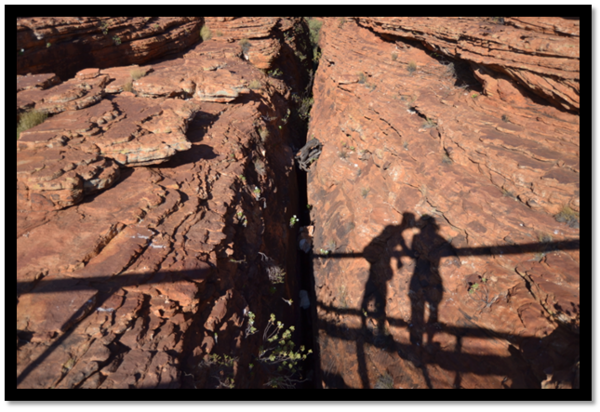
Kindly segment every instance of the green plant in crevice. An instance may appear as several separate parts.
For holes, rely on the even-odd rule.
[[[121,38],[118,36],[113,36],[113,40],[114,44],[118,46],[121,45]]]
[[[247,327],[245,333],[246,337],[247,337],[257,332],[257,330],[254,326],[255,320],[255,314],[252,312],[248,312],[248,322]]]
[[[109,25],[107,21],[103,21],[101,22],[100,23],[100,27],[102,31],[103,35],[108,35]]]
[[[298,223],[299,221],[299,220],[296,215],[293,215],[291,219],[290,220],[290,227],[292,227]]]
[[[310,35],[310,41],[313,46],[314,47],[318,45],[320,38],[320,30],[322,26],[322,22],[316,19],[312,18],[307,18],[306,20],[308,24]]]
[[[283,72],[278,68],[276,68],[276,69],[268,71],[267,73],[270,77],[274,77],[275,78],[279,77],[283,75]]]
[[[238,211],[236,214],[237,220],[238,218],[238,223],[242,224],[242,226],[247,227],[247,225],[248,221],[246,216],[244,215],[243,211]]]
[[[258,200],[259,200],[261,196],[261,190],[256,185],[252,192],[257,201]]]
[[[221,388],[232,389],[235,387],[235,382],[233,376],[234,368],[234,364],[238,362],[238,358],[233,358],[227,355],[220,356],[212,353],[204,356],[204,358],[198,366],[202,369],[208,369],[211,377],[217,380],[217,389]],[[215,333],[215,341],[217,338],[217,334]]]
[[[263,333],[263,345],[259,349],[258,360],[268,371],[270,378],[264,385],[268,387],[290,389],[295,388],[296,384],[303,382],[304,380],[301,374],[301,367],[300,362],[306,360],[307,356],[311,354],[312,350],[306,350],[304,346],[300,346],[299,350],[295,350],[295,344],[291,338],[295,329],[293,325],[284,331],[284,324],[276,319],[275,315],[271,314],[270,319]]]
[[[267,274],[269,279],[272,284],[283,284],[285,279],[286,272],[280,267],[276,265],[272,265],[267,268]]]
[[[310,111],[312,107],[314,101],[312,97],[306,97],[301,100],[300,106],[298,109],[298,114],[302,120],[306,120],[309,119],[310,115]]]

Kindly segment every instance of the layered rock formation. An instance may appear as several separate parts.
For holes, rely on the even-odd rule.
[[[576,216],[579,207],[578,26],[575,20],[506,19],[503,26],[488,19],[384,18],[324,19],[321,43],[322,55],[313,90],[315,100],[308,134],[323,143],[322,154],[308,172],[308,195],[314,226],[313,253],[322,385],[328,388],[484,388],[574,387],[578,385],[579,273],[578,222],[565,216]],[[555,105],[544,104],[539,95]]]
[[[201,28],[203,23],[201,17],[30,17],[17,19],[17,73],[23,75],[28,74],[55,73],[62,79],[71,78],[77,72],[83,69],[93,67],[107,68],[132,64],[144,64],[156,59],[174,55],[184,51],[199,41]]]
[[[579,386],[579,121],[578,20],[555,18],[351,18],[324,18],[319,51],[322,55],[314,81],[307,23],[301,18],[19,18],[18,25],[17,119],[32,109],[49,113],[48,120],[21,133],[17,143],[17,378],[19,388],[253,388],[302,386],[330,388],[570,388]],[[301,370],[277,370],[295,352],[308,342],[315,352]],[[299,192],[295,173],[307,169],[308,201]],[[315,280],[303,267],[296,254],[309,258]],[[308,134],[305,122],[313,98]]]
[[[300,342],[294,235],[288,221],[298,208],[292,146],[301,147],[303,137],[292,131],[291,95],[309,76],[286,80],[270,77],[243,59],[239,39],[232,34],[233,41],[206,40],[179,58],[153,65],[84,69],[62,84],[51,74],[18,77],[17,111],[44,110],[52,115],[43,123],[22,133],[18,142],[17,282],[18,388],[165,388],[264,387],[285,383],[269,360],[258,361],[259,351],[271,312],[287,326],[297,324],[291,339]],[[287,50],[272,58],[282,70],[296,71],[302,65],[292,50],[305,46],[306,37],[289,36]],[[171,32],[184,32],[189,24],[198,25],[198,18],[190,18],[171,26]],[[276,19],[280,27],[292,28],[303,23],[298,19]],[[273,19],[253,20],[268,33],[274,23]],[[283,376],[299,380],[300,372]],[[279,278],[268,278],[277,269]],[[54,24],[47,29],[62,30]]]

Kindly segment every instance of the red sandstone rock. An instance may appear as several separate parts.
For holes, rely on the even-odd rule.
[[[360,26],[372,28],[377,33],[418,40],[433,52],[481,65],[501,74],[506,74],[514,81],[547,100],[568,110],[579,111],[579,22],[566,19],[555,18],[547,20],[543,18],[506,18],[504,24],[494,22],[492,18],[450,18],[445,20],[438,18],[357,18]],[[486,96],[494,96],[498,90],[494,88],[484,88]]]
[[[199,42],[202,17],[31,17],[17,19],[17,74],[54,72],[63,79],[73,77],[76,72],[92,67],[105,68],[135,64],[145,64],[158,58],[176,54]],[[56,65],[57,60],[62,63]]]
[[[216,388],[234,376],[236,388],[263,387],[275,376],[254,365],[270,312],[288,326],[299,318],[295,256],[298,238],[288,224],[297,211],[292,142],[295,130],[289,122],[292,96],[301,94],[309,78],[299,67],[300,19],[279,18],[205,18],[214,36],[178,58],[138,68],[146,75],[133,81],[137,66],[165,51],[166,43],[151,44],[152,20],[113,18],[107,39],[94,25],[108,18],[82,18],[80,29],[102,40],[98,55],[129,44],[136,59],[120,56],[67,69],[76,77],[56,86],[53,75],[18,77],[18,111],[42,106],[56,114],[22,134],[18,142],[17,284],[18,388]],[[302,239],[312,242],[314,261],[317,324],[322,376],[316,376],[324,387],[469,388],[578,388],[579,250],[549,250],[544,243],[578,238],[580,232],[553,218],[564,205],[579,208],[579,116],[538,104],[528,90],[551,73],[562,81],[538,89],[540,94],[574,109],[572,56],[560,46],[550,52],[565,56],[566,67],[552,66],[555,57],[522,55],[520,64],[506,63],[513,54],[492,53],[482,43],[489,20],[463,19],[446,27],[472,29],[449,55],[478,63],[470,66],[455,60],[459,89],[450,69],[418,44],[392,37],[399,35],[448,48],[446,39],[432,23],[419,35],[411,33],[420,20],[362,19],[353,20],[324,19],[321,44],[323,56],[316,76],[309,134],[323,142],[323,151],[308,173],[312,226]],[[535,40],[579,31],[572,21],[513,18],[497,30],[496,47],[510,49],[523,29]],[[73,18],[49,20],[33,18],[18,23],[19,40],[39,48],[31,32],[73,37]],[[182,37],[191,24],[197,37],[201,19],[159,18],[158,23],[168,22],[167,41]],[[265,259],[287,271],[285,287],[270,284]],[[282,67],[284,80],[269,77],[256,68]],[[255,314],[257,334],[249,335],[249,311]],[[208,355],[230,356],[231,364],[218,364]],[[239,41],[246,37],[252,45],[244,58]],[[109,42],[114,32],[122,46]]]
[[[549,252],[543,242],[575,239],[577,249],[579,232],[553,218],[564,206],[579,204],[579,173],[578,116],[538,104],[528,88],[570,109],[578,108],[578,90],[570,81],[578,78],[577,37],[564,38],[537,32],[526,32],[531,41],[547,40],[552,46],[547,51],[528,54],[519,38],[525,31],[479,19],[360,18],[353,20],[326,19],[321,34],[322,59],[314,83],[314,100],[309,133],[323,143],[322,153],[309,172],[307,192],[315,227],[313,251],[320,253],[314,264],[323,386],[327,387],[466,388],[539,387],[543,385],[574,386],[574,368],[578,338],[579,267],[578,252],[566,249]],[[565,348],[557,370],[564,381],[551,383],[544,369],[556,362],[551,346]],[[440,54],[477,63],[470,67],[454,59],[452,69]],[[551,77],[561,79],[540,89],[537,84]],[[544,352],[544,360],[532,355]],[[534,244],[529,248],[512,245]]]
[[[236,387],[262,387],[271,378],[261,371],[249,378],[250,355],[262,344],[262,336],[245,337],[249,310],[256,314],[258,327],[264,328],[271,312],[288,325],[299,316],[299,307],[286,304],[283,300],[293,298],[283,286],[271,294],[259,250],[287,271],[289,288],[296,289],[294,271],[295,236],[290,233],[289,218],[296,213],[292,150],[288,147],[286,130],[278,127],[289,108],[289,92],[282,81],[270,78],[240,57],[238,39],[224,45],[210,39],[178,59],[140,68],[147,74],[132,83],[132,92],[122,91],[138,67],[87,68],[65,83],[47,89],[42,78],[30,82],[40,85],[31,99],[36,105],[48,102],[51,96],[70,96],[84,84],[98,84],[100,100],[87,107],[61,105],[43,124],[23,132],[17,144],[18,168],[17,263],[18,294],[17,325],[19,333],[18,386],[24,388],[167,388],[219,386],[209,370],[200,366],[210,353],[226,354],[244,362],[236,378]],[[231,223],[238,210],[245,216],[245,225]],[[246,87],[251,80],[258,80],[262,87],[251,90]],[[254,186],[261,188],[260,202],[253,195]],[[275,22],[254,20],[265,27]]]

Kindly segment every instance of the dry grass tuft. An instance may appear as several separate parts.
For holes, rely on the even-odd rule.
[[[17,139],[19,139],[21,133],[40,124],[44,122],[48,115],[46,112],[34,110],[21,114],[17,127]]]

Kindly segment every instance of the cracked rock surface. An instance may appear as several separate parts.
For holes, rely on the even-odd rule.
[[[579,277],[579,224],[569,226],[557,217],[563,210],[579,210],[578,21],[554,19],[555,26],[533,19],[507,19],[504,26],[479,18],[360,18],[352,19],[325,18],[321,34],[322,56],[315,79],[309,134],[323,142],[322,154],[308,172],[308,198],[314,223],[314,265],[322,386],[330,388],[394,387],[399,388],[501,388],[572,387],[578,385]],[[555,105],[545,104],[539,96]]]
[[[61,84],[54,74],[18,77],[18,110],[42,109],[52,114],[44,123],[23,132],[17,142],[17,331],[18,337],[17,368],[18,388],[216,388],[226,379],[218,373],[226,370],[239,387],[263,387],[273,376],[248,366],[262,342],[262,334],[271,313],[290,326],[299,315],[299,307],[290,303],[295,288],[295,240],[287,223],[298,207],[291,201],[297,197],[288,126],[280,121],[290,107],[290,90],[283,80],[273,79],[242,58],[232,22],[233,43],[210,39],[195,46],[181,57],[152,65],[85,69]],[[286,284],[271,288],[259,251],[287,272]],[[170,33],[184,32],[189,24],[198,25],[196,18],[171,20]],[[249,311],[254,312],[260,333],[249,337],[246,332]],[[226,367],[211,365],[209,355],[228,356],[235,360]],[[253,19],[268,34],[276,20]],[[293,53],[279,62],[281,68],[294,64]],[[43,24],[30,18],[19,23],[19,34],[27,24]],[[260,82],[260,87],[248,89],[251,80]],[[132,79],[137,70],[144,76]],[[97,24],[88,18],[82,24]]]

